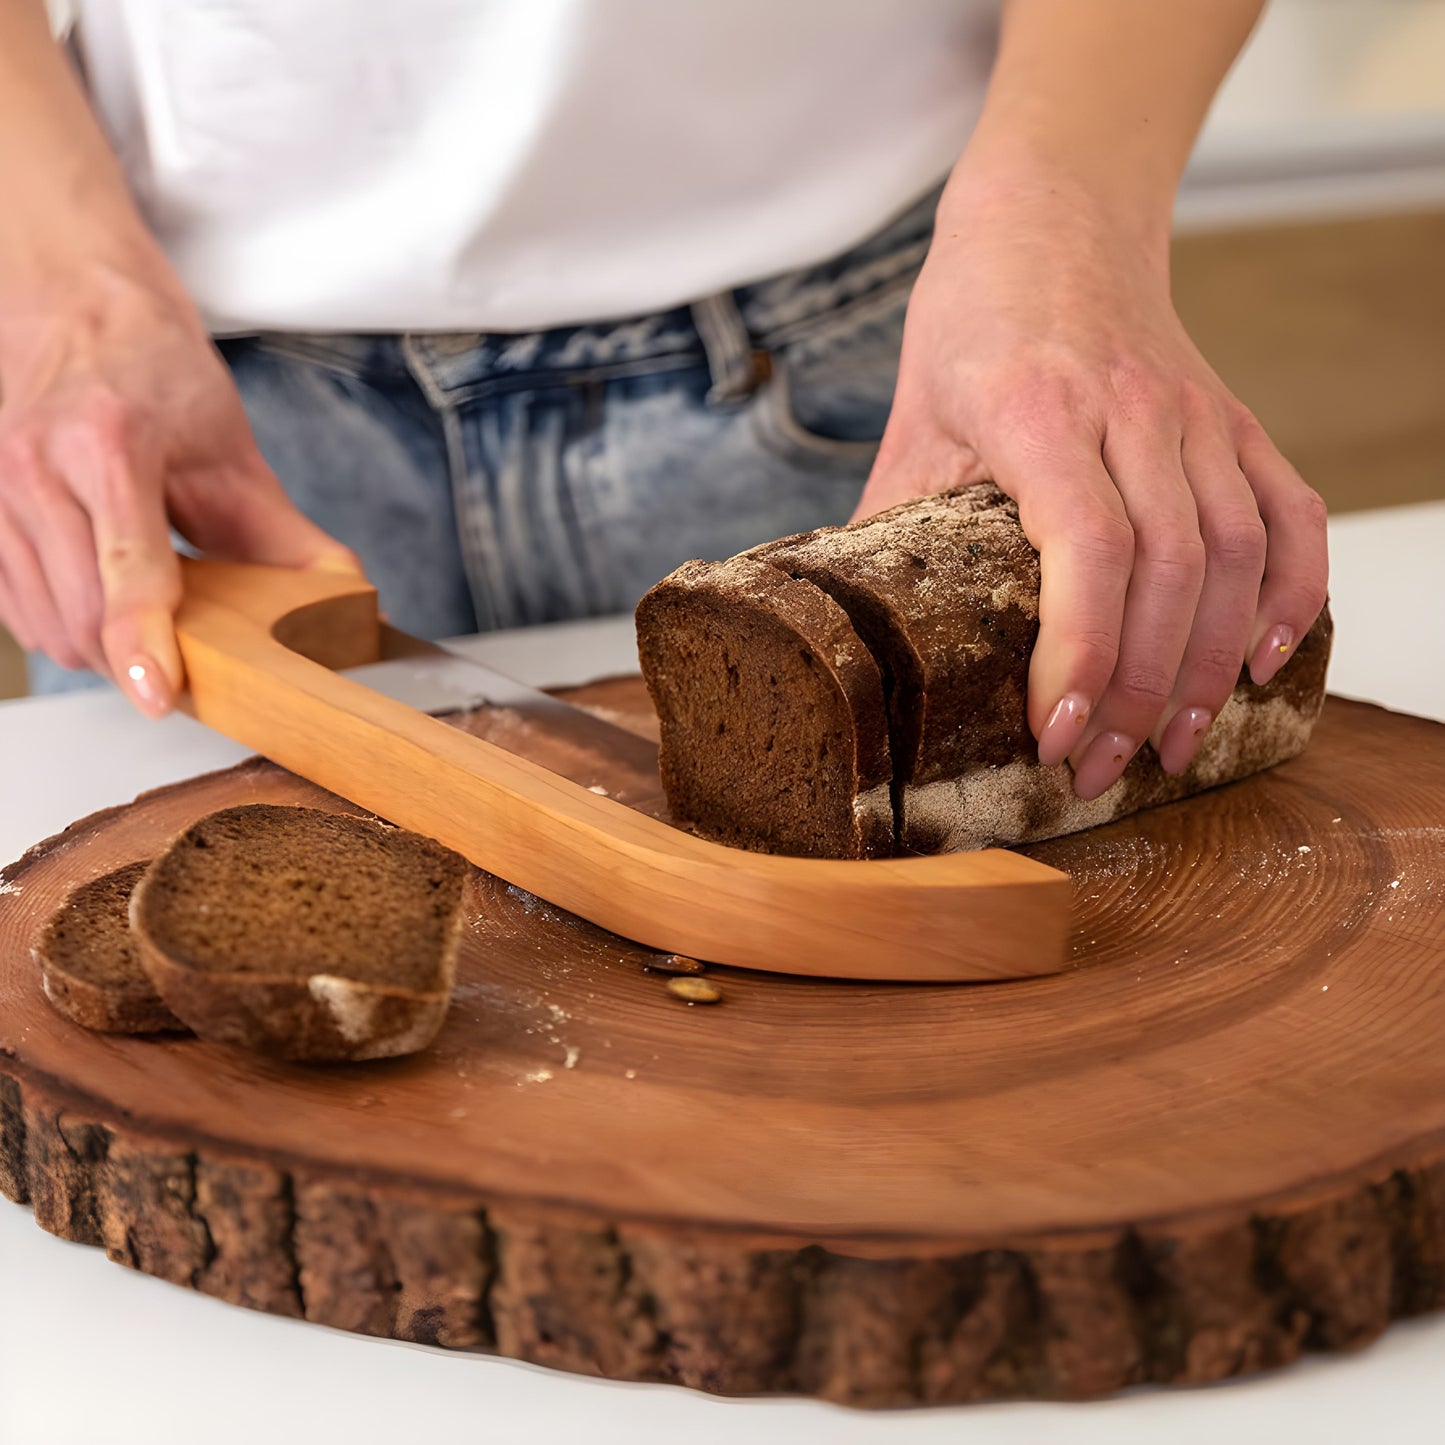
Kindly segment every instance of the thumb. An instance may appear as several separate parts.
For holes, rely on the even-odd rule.
[[[174,614],[181,597],[181,577],[158,487],[145,485],[122,454],[97,454],[88,461],[92,485],[77,489],[88,501],[103,599],[101,644],[111,675],[136,707],[150,717],[160,717],[170,711],[184,685],[184,669],[174,630]]]
[[[310,520],[297,507],[257,452],[240,465],[215,470],[203,491],[185,510],[183,531],[189,540],[207,554],[229,560],[295,568],[365,575],[357,555]]]
[[[940,492],[986,477],[973,450],[961,446],[944,433],[927,409],[919,404],[914,391],[901,383],[868,478],[850,521],[857,521],[919,496]]]

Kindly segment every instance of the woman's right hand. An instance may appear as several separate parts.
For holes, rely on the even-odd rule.
[[[172,623],[182,584],[169,526],[206,554],[275,565],[360,571],[356,557],[298,512],[259,453],[231,377],[179,283],[157,256],[153,274],[141,280],[106,265],[32,285],[0,300],[0,618],[24,648],[42,650],[66,668],[90,667],[113,678],[144,713],[159,717],[171,708],[184,680]]]
[[[0,0],[0,312],[0,619],[27,649],[41,649],[67,668],[91,667],[113,678],[141,710],[153,716],[169,711],[184,681],[173,625],[181,578],[168,527],[172,526],[202,551],[236,560],[359,571],[355,557],[297,512],[258,452],[235,387],[195,308],[135,207],[119,166],[51,29],[44,0]]]

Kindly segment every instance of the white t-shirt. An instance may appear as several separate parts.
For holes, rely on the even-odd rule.
[[[998,0],[79,0],[77,39],[95,102],[153,229],[216,329],[524,330],[661,309],[829,256],[862,239],[946,172],[972,130],[992,59]]]

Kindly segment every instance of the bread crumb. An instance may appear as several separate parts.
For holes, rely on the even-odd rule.
[[[567,1045],[565,1048],[565,1057],[564,1068],[568,1070],[574,1069],[580,1057],[580,1048],[573,1045]]]

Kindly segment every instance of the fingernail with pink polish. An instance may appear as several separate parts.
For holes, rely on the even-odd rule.
[[[1081,799],[1088,801],[1100,796],[1118,781],[1137,749],[1137,744],[1127,736],[1116,732],[1108,732],[1100,735],[1089,744],[1075,772],[1074,791]]]
[[[157,663],[147,657],[137,657],[126,668],[123,681],[126,689],[144,712],[153,717],[159,717],[169,712],[173,704],[168,681]]]
[[[1295,641],[1295,632],[1290,626],[1281,625],[1273,628],[1260,643],[1250,663],[1250,675],[1256,685],[1263,686],[1271,680],[1288,659]]]
[[[1087,721],[1091,708],[1090,700],[1078,692],[1071,692],[1063,697],[1054,708],[1040,734],[1038,745],[1039,762],[1045,766],[1055,766],[1063,762],[1075,748],[1082,729]]]
[[[1213,719],[1210,711],[1197,707],[1181,709],[1171,720],[1161,737],[1158,753],[1160,764],[1166,774],[1177,776],[1185,771],[1193,760]]]

